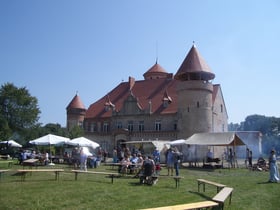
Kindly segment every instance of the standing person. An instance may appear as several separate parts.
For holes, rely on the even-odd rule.
[[[279,173],[276,158],[275,150],[273,149],[272,149],[270,154],[269,161],[269,165],[270,175],[268,183],[269,182],[279,182],[280,178],[279,177]]]
[[[252,150],[251,151],[250,149],[248,158],[249,166],[251,169],[252,167]]]
[[[179,151],[176,146],[174,149],[173,157],[174,161],[174,165],[175,171],[176,176],[179,176],[179,167],[181,160],[182,153],[180,152]]]
[[[113,163],[117,163],[118,161],[117,149],[115,147],[113,150]]]
[[[250,152],[248,146],[246,149],[245,165],[245,167],[248,168],[249,158],[249,156]]]
[[[168,176],[171,174],[172,177],[173,175],[174,161],[174,157],[173,153],[172,148],[169,148],[167,151],[167,162]]]
[[[154,160],[155,163],[160,162],[160,152],[156,147],[153,152],[153,156]]]
[[[228,160],[229,164],[232,169],[233,167],[233,163],[234,159],[233,161],[234,158],[232,150],[232,148],[229,149]]]
[[[49,163],[49,155],[47,151],[45,154],[45,160],[44,158],[45,165],[48,165]]]
[[[87,160],[88,156],[87,155],[83,150],[83,147],[80,152],[80,170],[88,171],[87,170]]]

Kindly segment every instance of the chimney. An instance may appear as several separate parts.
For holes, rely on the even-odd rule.
[[[135,78],[129,76],[129,90],[133,90],[132,89],[135,83]]]

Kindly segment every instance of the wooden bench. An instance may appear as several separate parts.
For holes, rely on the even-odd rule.
[[[223,209],[225,201],[228,197],[229,195],[229,204],[231,204],[231,200],[233,189],[233,188],[228,187],[224,187],[219,193],[215,195],[212,199],[214,202],[218,202],[221,208],[222,209]]]
[[[55,174],[55,180],[59,180],[59,174],[60,172],[64,172],[64,169],[20,169],[16,171],[21,174],[21,181],[25,181],[25,178],[27,173],[31,173],[32,174],[34,172],[54,172]]]
[[[0,164],[7,164],[8,167],[11,167],[13,165],[13,161],[11,160],[2,160],[1,159]]]
[[[8,171],[10,170],[5,169],[1,169],[0,172],[0,181],[2,178],[2,174],[3,174]]]
[[[183,176],[157,176],[164,179],[168,178],[169,180],[169,178],[174,179],[175,183],[175,187],[178,188],[179,188],[180,182],[180,180],[184,178]]]
[[[178,188],[179,188],[180,180],[185,177],[179,176],[174,176],[173,178],[175,181],[175,187]]]
[[[79,173],[90,174],[99,174],[108,175],[111,179],[111,183],[113,183],[115,177],[119,177],[120,175],[119,173],[107,172],[103,172],[91,171],[75,170],[71,170],[74,174],[75,172],[75,179],[76,181]]]
[[[169,206],[158,207],[154,208],[142,209],[143,210],[182,210],[199,209],[206,209],[214,207],[219,205],[219,204],[213,201],[204,201],[200,202],[196,202],[192,203],[184,204]]]
[[[200,191],[200,187],[201,183],[203,186],[203,190],[205,193],[205,184],[207,184],[212,185],[217,187],[217,193],[223,188],[226,186],[227,185],[225,185],[218,183],[210,181],[203,179],[197,179],[198,185],[198,192]]]

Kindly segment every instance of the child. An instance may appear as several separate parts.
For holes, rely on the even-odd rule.
[[[156,165],[155,169],[155,173],[156,175],[160,175],[161,165],[160,167],[160,162],[157,162]]]

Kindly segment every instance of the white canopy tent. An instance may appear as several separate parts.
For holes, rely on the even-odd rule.
[[[181,145],[182,145],[186,144],[186,140],[184,139],[179,139],[177,140],[171,141],[166,144],[168,144],[172,146]]]
[[[242,146],[246,145],[238,135],[234,132],[221,132],[217,133],[198,133],[194,134],[185,141],[185,144],[189,146],[191,148],[192,146],[195,151],[193,152],[196,160],[200,160],[204,158],[206,154],[208,149],[210,149],[211,146],[214,154],[214,147],[218,146],[219,147],[215,149],[216,151],[216,156],[221,157],[219,156],[224,155],[224,149],[225,151],[229,147],[233,147],[233,151],[235,152],[235,147],[238,146]],[[226,155],[228,152],[226,151]]]
[[[1,141],[0,144],[8,144],[9,147],[15,147],[19,148],[23,146],[22,145],[13,140],[9,140],[5,141]]]
[[[198,133],[194,134],[185,141],[186,144],[191,145],[198,145],[217,146],[236,146],[245,145],[245,144],[238,135],[234,132],[221,132],[219,133]]]

